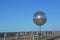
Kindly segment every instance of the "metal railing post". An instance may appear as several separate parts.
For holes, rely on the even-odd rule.
[[[6,32],[4,35],[4,40],[6,40]]]
[[[18,39],[18,33],[16,33],[16,40]]]

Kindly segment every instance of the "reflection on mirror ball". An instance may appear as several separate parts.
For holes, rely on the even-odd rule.
[[[47,18],[44,12],[40,11],[38,11],[34,14],[33,19],[34,23],[39,26],[41,26],[46,23],[47,19]]]

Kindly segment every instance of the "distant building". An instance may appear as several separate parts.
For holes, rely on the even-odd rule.
[[[0,33],[0,40],[39,40],[39,36],[40,38],[39,33],[38,31],[33,31],[35,32],[10,32]],[[44,31],[40,33],[42,33],[41,36],[42,34],[41,38],[42,36],[42,40],[60,40],[60,32],[58,31],[46,31],[48,32]]]

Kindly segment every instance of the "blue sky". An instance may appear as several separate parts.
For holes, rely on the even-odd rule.
[[[34,13],[38,11],[42,11],[46,13],[45,14],[47,15],[47,20],[46,24],[42,25],[42,30],[45,31],[57,31],[55,30],[59,31],[60,29],[60,0],[0,0],[0,32],[15,32],[28,31],[39,31],[39,26],[35,25],[33,21],[33,17]]]

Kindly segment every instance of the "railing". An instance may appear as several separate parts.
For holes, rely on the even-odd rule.
[[[2,34],[2,32],[0,36],[2,35],[2,37],[0,37],[0,40],[39,40],[39,36],[38,32],[33,32],[27,33],[29,32],[24,32],[20,34],[19,32],[14,32],[16,33],[6,33]],[[53,33],[55,32],[51,33],[53,32],[48,33],[50,32],[45,33],[47,32],[41,32],[44,34],[42,36],[43,40],[45,39],[48,40],[54,39],[58,37],[60,37],[60,33],[55,33],[57,32]]]

